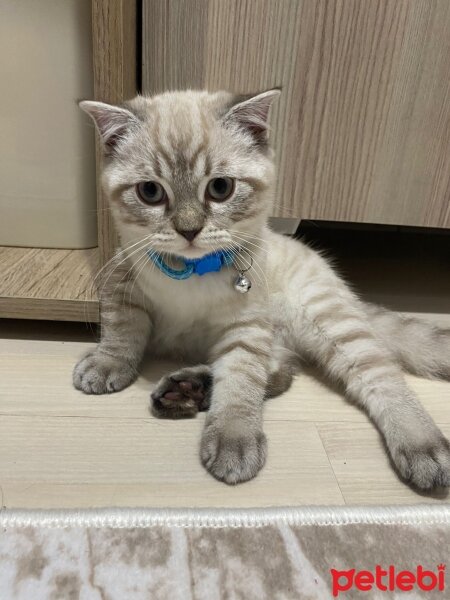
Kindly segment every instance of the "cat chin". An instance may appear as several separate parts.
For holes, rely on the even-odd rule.
[[[196,258],[201,258],[207,255],[213,253],[216,248],[202,248],[194,246],[190,246],[181,250],[173,251],[172,253],[174,256],[178,256],[191,259]]]

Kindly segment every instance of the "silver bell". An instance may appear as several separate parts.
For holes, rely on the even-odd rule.
[[[234,289],[240,293],[246,293],[250,290],[252,286],[251,282],[248,278],[247,276],[242,273],[237,277],[237,278],[234,284]]]

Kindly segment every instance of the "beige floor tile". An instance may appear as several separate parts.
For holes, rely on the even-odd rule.
[[[43,353],[15,354],[0,356],[0,414],[21,415],[41,415],[85,417],[90,418],[104,417],[149,418],[149,401],[150,391],[161,376],[177,367],[175,363],[161,362],[146,365],[143,375],[132,386],[116,394],[101,396],[86,395],[72,387],[72,370],[77,360],[91,346],[67,343],[59,355],[53,347],[53,354]]]
[[[343,504],[342,496],[315,426],[308,423],[295,423],[288,429],[281,423],[268,421],[266,427],[269,443],[269,457],[266,467],[256,480],[233,488],[217,482],[206,473],[199,463],[198,448],[203,416],[194,420],[170,422],[151,419],[44,417],[0,417],[0,432],[2,450],[0,457],[0,470],[5,504],[9,507],[76,506],[257,506],[308,504]]]
[[[379,435],[371,424],[358,424],[338,422],[323,423],[317,425],[320,434],[343,495],[347,504],[388,504],[407,503],[450,502],[449,496],[447,491],[420,494],[411,489],[398,479],[390,464]],[[450,434],[450,425],[442,425],[442,429],[447,436]]]

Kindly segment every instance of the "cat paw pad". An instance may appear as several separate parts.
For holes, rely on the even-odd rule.
[[[195,417],[197,413],[208,409],[212,379],[209,371],[190,373],[189,370],[183,370],[163,378],[151,394],[153,415],[159,418],[167,418],[174,419]]]

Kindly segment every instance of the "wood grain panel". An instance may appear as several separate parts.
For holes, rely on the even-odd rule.
[[[450,106],[449,102],[450,24],[450,3],[446,0],[287,0],[276,2],[272,0],[144,0],[143,71],[143,92],[148,93],[187,87],[226,88],[244,93],[281,85],[283,89],[282,99],[273,114],[274,139],[280,174],[274,214],[283,217],[440,227],[450,227]]]
[[[17,318],[87,321],[98,321],[98,300],[92,283],[98,270],[98,249],[76,250],[42,249],[7,247],[0,247],[0,271],[2,275],[0,282],[0,317]]]
[[[199,88],[203,87],[207,56],[206,49],[206,35],[208,24],[207,18],[209,3],[204,0],[191,0],[187,2],[183,0],[175,3],[170,0],[163,0],[149,3],[145,8],[146,14],[143,24],[143,43],[142,62],[143,76],[151,81],[152,93],[165,91],[166,89]],[[176,29],[176,34],[161,24],[169,24]],[[171,69],[163,69],[164,64],[171,64]],[[147,27],[147,23],[152,23],[151,31]],[[191,40],[197,40],[194,45]]]
[[[136,20],[136,0],[93,0],[92,5],[93,39],[94,95],[97,100],[113,103],[120,103],[136,95],[137,91],[136,38],[137,25]],[[107,202],[98,183],[97,202],[99,211],[98,216],[98,234],[101,263],[106,262],[112,255],[116,242],[114,227],[110,215]],[[97,138],[97,171],[99,175],[101,168],[101,155]]]
[[[0,318],[48,320],[57,321],[67,321],[93,323],[99,322],[99,306],[96,300],[81,302],[78,300],[62,300],[31,298],[14,298],[0,297]],[[0,327],[3,325],[0,320]]]

